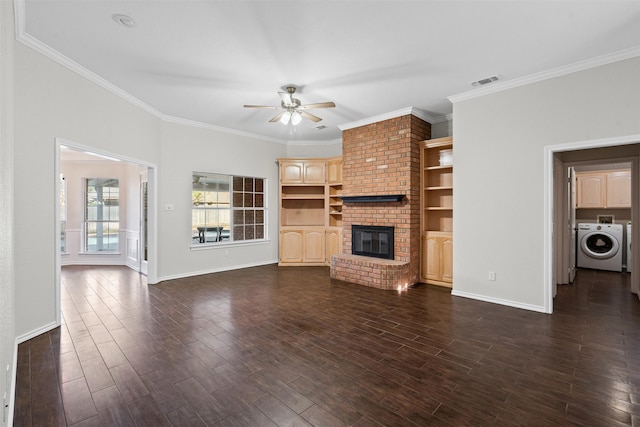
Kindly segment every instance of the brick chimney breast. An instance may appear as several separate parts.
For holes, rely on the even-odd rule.
[[[431,124],[410,114],[343,131],[343,170],[342,183],[344,196],[355,196],[404,194],[405,198],[399,202],[345,203],[342,210],[343,230],[343,254],[334,255],[331,262],[331,277],[338,279],[384,289],[396,289],[400,285],[411,285],[417,282],[419,270],[420,238],[420,141],[430,139]],[[351,224],[395,227],[394,249],[395,261],[379,260],[351,255]]]

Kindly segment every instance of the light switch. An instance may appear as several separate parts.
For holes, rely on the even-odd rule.
[[[174,204],[165,204],[164,210],[167,211],[174,211]]]

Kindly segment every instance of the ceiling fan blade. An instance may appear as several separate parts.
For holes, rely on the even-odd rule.
[[[278,92],[281,98],[283,105],[288,107],[294,105],[293,96],[291,93],[283,92]]]
[[[303,105],[298,107],[298,109],[307,109],[328,108],[332,108],[336,106],[334,102],[323,102],[319,103],[309,104]]]
[[[270,109],[278,109],[282,107],[272,106],[254,105],[244,105],[245,108],[253,108]]]
[[[269,121],[270,123],[277,122],[278,122],[281,118],[287,111],[283,111],[274,117],[270,120]]]
[[[319,117],[311,114],[304,111],[299,111],[299,114],[303,117],[307,119],[311,120],[317,123],[318,122],[322,120],[323,119]]]

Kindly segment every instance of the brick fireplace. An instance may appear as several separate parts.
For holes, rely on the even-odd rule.
[[[420,245],[420,158],[419,141],[430,139],[431,124],[411,114],[349,129],[343,131],[343,172],[342,179],[344,202],[342,211],[343,227],[343,244],[342,253],[331,257],[331,278],[383,289],[395,290],[399,286],[412,285],[418,281]],[[352,255],[351,225],[380,226],[394,226],[394,260]],[[377,196],[382,195],[404,195],[400,201],[360,201],[349,201],[348,196]]]

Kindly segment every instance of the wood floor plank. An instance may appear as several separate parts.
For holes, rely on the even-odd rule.
[[[169,421],[173,427],[206,427],[207,425],[198,415],[190,405],[186,405],[181,407],[174,410],[167,414]]]
[[[98,343],[97,346],[99,351],[105,363],[105,365],[109,368],[117,366],[127,362],[127,358],[114,341],[106,341],[108,342]]]
[[[127,403],[128,407],[133,419],[135,420],[136,425],[142,426],[165,427],[171,427],[171,424],[169,420],[164,414],[162,410],[149,394],[148,394]]]
[[[123,398],[127,402],[136,399],[149,393],[149,391],[134,369],[128,362],[108,369],[110,372]]]
[[[82,378],[84,374],[82,367],[75,352],[70,352],[68,353],[64,353],[59,355],[58,367],[58,371],[59,381],[62,383],[75,379]]]
[[[100,418],[103,425],[118,426],[130,426],[134,424],[134,422],[128,409],[117,387],[115,385],[92,393],[93,399]]]
[[[104,361],[101,357],[97,357],[85,360],[81,362],[83,371],[90,390],[93,392],[115,385],[114,381]]]
[[[331,280],[326,267],[285,268],[269,265],[167,281],[157,285],[147,285],[145,277],[127,268],[115,266],[71,266],[62,268],[62,326],[18,345],[14,422],[21,426],[131,426],[135,425],[198,426],[361,426],[556,425],[640,426],[640,301],[630,293],[628,274],[580,269],[574,285],[559,286],[552,316],[453,296],[448,289],[423,285],[414,286],[402,294]]]
[[[94,404],[90,391],[84,378],[80,378],[75,380],[69,381],[61,384],[61,391],[67,423],[71,425],[92,417],[98,414]]]

